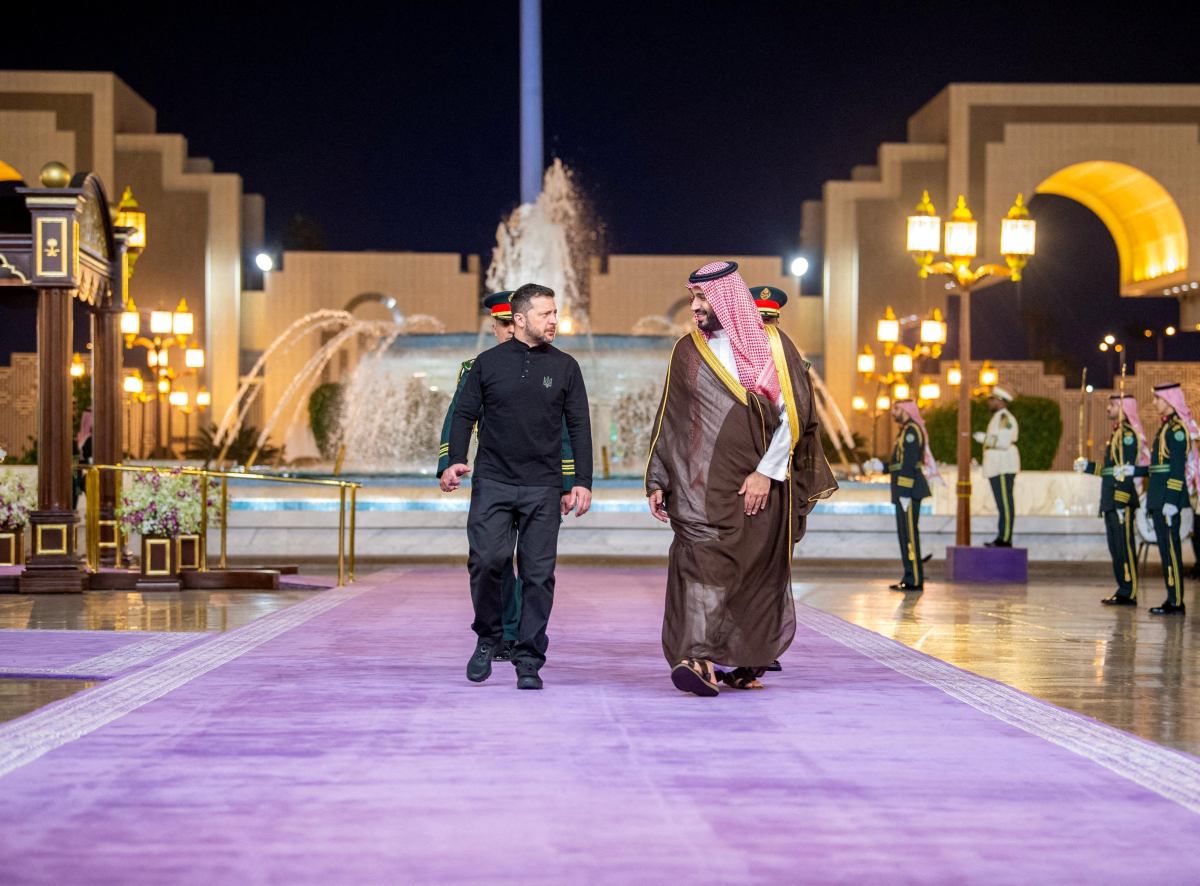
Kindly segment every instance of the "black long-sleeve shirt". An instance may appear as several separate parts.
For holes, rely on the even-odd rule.
[[[575,461],[576,485],[590,489],[592,485],[592,444],[587,395],[580,368],[574,358],[548,344],[529,347],[515,337],[480,354],[467,375],[454,410],[449,439],[449,464],[466,463],[471,431],[483,412],[487,420],[481,423],[474,475],[515,485],[559,487],[562,481],[562,430],[564,419]]]

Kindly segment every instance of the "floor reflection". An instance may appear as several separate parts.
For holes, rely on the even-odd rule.
[[[1138,609],[1101,607],[1099,600],[1113,591],[1107,583],[1037,580],[1028,585],[988,585],[958,586],[929,583],[924,594],[903,594],[887,589],[890,580],[835,577],[827,581],[795,583],[797,599],[963,668],[1167,746],[1200,755],[1200,659],[1194,634],[1198,609],[1195,596],[1189,590],[1189,615],[1182,617],[1151,617],[1146,609],[1162,600],[1162,588],[1141,589],[1146,598]]]
[[[92,592],[81,594],[25,595],[0,595],[0,629],[43,629],[184,632],[223,632],[240,627],[256,619],[311,597],[320,590],[228,591],[183,591],[178,593]]]
[[[95,685],[93,681],[54,679],[0,679],[0,722],[8,721]]]

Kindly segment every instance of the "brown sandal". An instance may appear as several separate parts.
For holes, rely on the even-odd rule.
[[[758,678],[766,671],[762,668],[739,667],[730,672],[717,671],[717,679],[732,688],[742,690],[757,690],[765,688]]]
[[[677,689],[704,697],[713,697],[719,694],[718,678],[710,661],[695,659],[682,659],[672,670],[672,681]]]

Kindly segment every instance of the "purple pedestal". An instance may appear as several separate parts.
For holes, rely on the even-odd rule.
[[[946,573],[948,580],[956,582],[1008,582],[1025,583],[1028,579],[1027,548],[1001,548],[948,546],[946,560]]]

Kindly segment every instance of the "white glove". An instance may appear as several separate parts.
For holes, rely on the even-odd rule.
[[[0,462],[3,462],[7,455],[7,451],[0,447]]]
[[[898,501],[903,511],[907,512],[911,504],[911,497],[899,497]]]
[[[1081,456],[1074,460],[1073,465],[1074,472],[1083,473],[1086,469],[1088,460]]]
[[[872,458],[863,463],[863,470],[867,473],[881,473],[884,469],[884,464],[879,458]]]
[[[1178,507],[1170,504],[1163,505],[1162,511],[1166,524],[1170,526],[1175,516],[1179,511]]]
[[[1133,465],[1125,464],[1127,465],[1119,465],[1114,467],[1113,472],[1114,479],[1121,481],[1133,476],[1135,470]]]
[[[981,444],[985,442],[985,432],[976,432],[972,434],[972,438],[977,442]]]
[[[1117,514],[1119,523],[1124,524],[1126,515],[1126,508],[1117,508]]]

